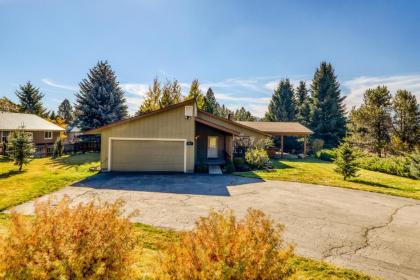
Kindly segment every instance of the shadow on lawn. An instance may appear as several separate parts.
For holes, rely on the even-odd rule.
[[[8,172],[0,173],[0,179],[8,178],[15,175],[22,174],[26,172],[25,170],[20,171],[16,170],[9,170]]]
[[[77,166],[90,163],[99,161],[99,153],[86,153],[82,154],[75,154],[58,158],[52,159],[53,165],[56,166],[63,167],[67,169]]]
[[[362,179],[358,178],[354,178],[349,180],[351,182],[358,183],[371,186],[384,188],[400,190],[402,189],[395,187],[388,185],[383,184],[381,183],[369,181]],[[413,191],[416,191],[414,188]]]

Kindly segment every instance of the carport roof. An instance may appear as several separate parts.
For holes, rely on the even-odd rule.
[[[240,121],[236,121],[243,125],[248,126],[253,128],[275,136],[279,135],[292,136],[299,136],[312,134],[313,132],[309,129],[298,122],[262,122]]]

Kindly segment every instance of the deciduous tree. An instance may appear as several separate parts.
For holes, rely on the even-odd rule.
[[[58,116],[60,117],[68,124],[72,123],[73,119],[73,109],[71,104],[69,100],[68,99],[64,99],[58,108]]]
[[[20,106],[17,104],[16,104],[10,100],[6,97],[2,97],[4,98],[0,98],[0,112],[16,112],[14,113],[20,112]]]
[[[195,78],[192,82],[187,99],[190,99],[195,98],[199,109],[202,109],[204,105],[204,96],[200,89],[200,85],[198,80],[196,79]]]
[[[236,110],[234,114],[234,116],[235,120],[240,121],[255,121],[258,119],[254,116],[253,116],[251,112],[246,110],[244,107],[240,107],[242,108]]]

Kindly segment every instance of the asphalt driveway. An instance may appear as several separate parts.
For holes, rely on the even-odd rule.
[[[231,176],[185,175],[160,175],[103,173],[63,189],[53,194],[54,199],[59,199],[67,194],[74,203],[87,202],[92,200],[113,201],[119,198],[126,200],[125,211],[131,212],[137,209],[142,213],[132,221],[182,230],[192,228],[197,217],[208,214],[209,209],[234,209],[239,216],[243,216],[249,207],[260,209],[269,214],[272,218],[286,226],[285,237],[286,241],[296,243],[296,253],[306,256],[329,261],[338,265],[355,269],[388,279],[420,279],[420,201],[361,191],[291,182],[267,181]],[[17,211],[28,214],[33,214],[33,201],[15,207]],[[41,200],[46,199],[51,196],[43,196]]]

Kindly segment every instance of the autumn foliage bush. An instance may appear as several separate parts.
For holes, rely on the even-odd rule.
[[[132,279],[133,275],[136,252],[137,238],[132,225],[128,220],[120,217],[121,201],[110,204],[95,205],[92,203],[70,207],[67,197],[54,208],[50,202],[38,204],[36,208],[36,216],[32,220],[17,214],[13,214],[9,235],[1,240],[0,249],[0,271],[2,279]]]
[[[292,271],[288,263],[289,258],[293,255],[293,246],[284,246],[282,236],[283,227],[274,225],[273,221],[260,211],[250,209],[244,219],[238,221],[231,211],[222,213],[213,212],[207,217],[200,218],[196,223],[196,228],[192,231],[184,233],[179,241],[171,245],[161,259],[159,273],[159,279],[277,279],[285,279],[291,275]]]

